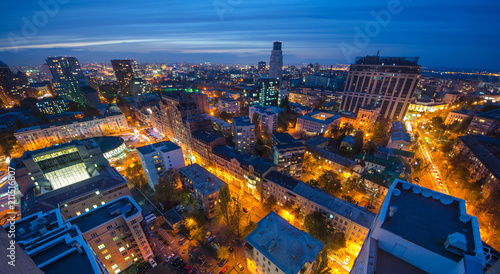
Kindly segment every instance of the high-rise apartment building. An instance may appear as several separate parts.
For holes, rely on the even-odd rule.
[[[419,57],[382,57],[376,56],[357,57],[355,64],[352,64],[349,70],[340,108],[344,111],[357,112],[359,108],[371,104],[380,106],[380,116],[392,120],[402,120],[407,110],[420,77],[420,67],[417,63]]]
[[[270,61],[269,77],[271,77],[280,81],[281,81],[282,77],[283,61],[282,46],[282,42],[275,42],[277,41],[273,42],[273,49],[271,54]]]
[[[467,214],[465,201],[448,195],[397,179],[392,184],[363,244],[361,251],[355,261],[350,273],[483,273],[483,267],[486,265],[477,217]]]
[[[274,164],[278,165],[278,171],[289,175],[295,177],[300,177],[302,173],[303,161],[306,148],[304,143],[300,140],[294,139],[290,134],[286,133],[275,133],[272,137],[272,147],[271,156],[273,160]]]
[[[137,148],[137,152],[149,185],[154,191],[156,186],[158,183],[158,179],[165,174],[170,169],[178,169],[184,167],[185,165],[182,149],[171,141],[165,141],[161,142],[139,147]]]
[[[259,62],[258,63],[258,74],[261,75],[266,74],[267,72],[267,68],[266,63],[265,61],[261,61]]]
[[[259,127],[262,132],[269,134],[271,134],[276,131],[278,123],[278,119],[279,113],[283,111],[283,109],[278,107],[268,106],[269,107],[264,107],[260,105],[249,106],[249,117],[251,118],[251,122],[254,123],[253,119],[255,114],[257,114],[259,123]]]
[[[111,60],[111,62],[119,87],[123,95],[129,95],[130,93],[130,81],[135,77],[134,74],[134,69],[132,64],[132,60]]]
[[[79,63],[75,57],[50,57],[45,60],[50,71],[51,82],[56,83],[54,86],[56,93],[62,97],[68,100],[74,101],[81,104],[86,104],[84,96],[79,87],[88,83],[84,76]]]
[[[251,122],[249,117],[245,116],[246,117],[233,117],[232,121],[233,127],[233,137],[235,149],[243,153],[248,153],[252,154],[254,149],[255,143],[255,125]]]
[[[258,99],[260,105],[265,106],[278,106],[279,102],[280,93],[279,82],[276,78],[268,77],[263,77],[258,79],[257,84]]]
[[[0,61],[0,99],[5,106],[8,106],[18,102],[32,95],[31,87],[26,75],[23,72],[19,71],[15,74],[12,71],[6,64]]]

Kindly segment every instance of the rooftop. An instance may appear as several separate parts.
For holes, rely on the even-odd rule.
[[[163,141],[161,142],[160,142],[136,148],[138,152],[139,152],[144,155],[146,154],[155,153],[159,151],[157,150],[162,150],[160,151],[165,152],[173,151],[178,149],[182,149],[179,146],[174,143],[170,141]]]
[[[486,167],[496,178],[500,180],[500,140],[492,137],[481,135],[467,135],[463,136],[458,137],[469,149]]]
[[[195,139],[200,140],[205,143],[207,144],[210,143],[219,138],[224,138],[224,137],[220,135],[214,134],[212,132],[204,131],[197,131],[192,133],[192,137]]]
[[[428,250],[457,262],[464,257],[448,251],[445,247],[444,242],[449,235],[459,232],[465,236],[467,249],[466,254],[474,256],[476,251],[476,244],[482,245],[479,237],[479,243],[476,242],[479,232],[477,218],[469,215],[465,212],[465,203],[463,200],[428,189],[402,181],[397,180],[393,185],[394,190],[389,192],[380,213],[380,217],[383,222],[381,228],[391,232],[411,242]],[[390,208],[395,209],[395,213],[390,217]]]
[[[103,153],[105,153],[115,149],[122,145],[124,142],[123,138],[114,136],[102,136],[98,137],[90,138],[92,140],[100,147]],[[82,139],[85,140],[89,140],[87,139]]]
[[[163,215],[169,223],[173,225],[174,224],[178,223],[178,222],[182,221],[183,217],[178,213],[174,210],[176,209],[172,209],[168,211]]]
[[[44,129],[54,127],[62,126],[66,125],[82,123],[95,120],[103,119],[114,116],[123,116],[123,114],[121,113],[109,113],[111,114],[107,114],[100,116],[88,117],[76,120],[66,121],[53,123],[30,127],[20,129],[15,132],[17,133],[28,132],[28,131]]]
[[[390,139],[393,141],[400,141],[411,142],[411,138],[409,134],[405,132],[397,131],[392,133]]]
[[[500,108],[494,110],[482,113],[476,114],[476,116],[482,117],[484,118],[491,119],[495,120],[500,119]]]
[[[247,116],[243,116],[239,117],[233,117],[232,119],[234,127],[235,126],[250,126],[254,125],[251,121],[249,117]]]
[[[132,197],[128,196],[124,196],[109,203],[84,213],[67,221],[74,225],[77,225],[81,232],[84,233],[97,227],[107,222],[120,216],[122,216],[127,219],[136,214],[141,212],[141,208],[135,202]]]
[[[204,168],[199,165],[196,163],[179,169],[179,172],[189,179],[192,183],[194,188],[198,190],[203,196],[207,196],[218,191],[225,183],[220,179]]]
[[[245,240],[286,274],[298,274],[306,262],[311,264],[316,258],[325,245],[309,234],[296,228],[273,211],[257,223],[257,228],[248,235]]]
[[[265,177],[265,179],[290,190],[293,191],[295,188],[300,182],[300,181],[292,177],[280,172],[273,170],[268,173]]]
[[[341,119],[341,116],[339,115],[316,111],[312,112],[304,115],[297,118],[300,119],[310,121],[327,125],[334,122],[335,120],[340,119]]]
[[[357,64],[378,65],[384,65],[391,66],[395,65],[402,66],[418,66],[417,62],[418,64],[419,57],[390,57],[380,56],[376,56],[356,57],[355,63]]]

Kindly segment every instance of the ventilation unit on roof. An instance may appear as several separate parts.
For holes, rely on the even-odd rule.
[[[467,251],[467,242],[465,237],[462,233],[455,232],[455,233],[448,235],[447,239],[445,243],[445,249],[455,254],[462,255]]]
[[[391,217],[397,212],[398,208],[397,206],[390,206],[389,209],[389,216]]]

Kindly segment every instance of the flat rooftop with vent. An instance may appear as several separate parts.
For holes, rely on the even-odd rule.
[[[194,194],[199,203],[204,209],[206,215],[208,219],[215,217],[216,213],[217,203],[219,199],[219,189],[226,183],[204,168],[197,163],[190,165],[179,169],[180,176],[183,187]]]
[[[465,205],[465,201],[451,196],[400,180],[396,179],[390,188],[350,273],[483,273],[483,268],[485,264],[478,221],[476,217],[467,214]]]
[[[295,274],[299,273],[306,274],[311,273],[313,267],[313,263],[325,245],[309,234],[300,230],[289,223],[275,212],[271,212],[257,223],[257,228],[250,233],[245,239],[247,243],[246,250],[248,270],[252,273],[276,273]]]

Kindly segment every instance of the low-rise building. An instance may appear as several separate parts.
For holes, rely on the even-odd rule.
[[[333,128],[336,125],[340,125],[342,119],[341,115],[324,112],[315,111],[308,114],[301,116],[297,118],[296,127],[297,130],[318,135],[322,135]]]
[[[199,204],[204,210],[206,217],[210,219],[216,216],[217,212],[219,197],[219,190],[225,183],[220,179],[196,163],[179,169],[181,181],[184,187],[188,190],[193,193]]]
[[[499,129],[500,125],[500,109],[496,109],[491,111],[477,114],[474,115],[472,121],[467,129],[466,134],[475,135],[479,134],[482,135],[488,135],[495,131]]]
[[[460,110],[450,111],[447,116],[444,122],[445,125],[448,125],[456,123],[460,123],[467,118],[473,115],[474,115],[475,112],[470,110],[462,109],[464,110]]]
[[[232,119],[233,123],[233,138],[235,149],[243,153],[253,153],[254,148],[255,144],[255,125],[251,121],[249,117],[245,116],[243,117],[235,117]]]
[[[192,133],[193,145],[193,153],[197,162],[204,166],[207,166],[211,164],[213,156],[212,155],[212,151],[215,146],[226,146],[226,140],[223,136],[215,134],[210,131],[198,131]]]
[[[374,219],[375,214],[362,207],[350,203],[327,193],[319,189],[314,188],[292,177],[276,171],[270,171],[265,177],[263,186],[264,194],[263,196],[264,200],[272,196],[276,198],[279,206],[286,204],[291,204],[292,206],[300,209],[304,216],[317,211],[321,212],[324,216],[328,218],[334,227],[345,234],[347,240],[360,248]]]
[[[150,187],[154,190],[159,178],[166,174],[169,169],[178,169],[184,167],[185,163],[181,147],[170,141],[165,141],[156,143],[136,148],[140,161]]]
[[[356,130],[360,131],[367,132],[371,131],[377,120],[380,113],[380,107],[377,107],[372,105],[368,105],[358,109],[355,124],[353,125]]]
[[[327,145],[331,139],[323,137],[316,137],[306,142],[306,154],[313,157],[320,165],[328,168],[335,171],[336,173],[340,173],[344,172],[352,167],[354,163],[354,161],[348,158],[342,156],[334,152],[327,149]]]
[[[383,203],[372,225],[361,250],[355,261],[350,273],[482,273],[485,262],[478,221],[476,217],[467,214],[465,201],[451,196],[400,180],[396,180],[391,186]]]
[[[410,149],[411,145],[412,144],[410,135],[408,134],[409,133],[397,131],[399,132],[395,132],[391,133],[387,146],[387,148],[392,149],[399,149],[408,151]]]
[[[299,92],[288,92],[289,100],[290,103],[297,103],[302,105],[305,106],[313,108],[317,106],[319,102],[320,98],[318,96],[310,94],[306,94]]]
[[[273,273],[282,274],[308,274],[312,272],[315,260],[325,245],[309,234],[296,228],[274,212],[271,212],[257,223],[257,228],[250,233],[245,239],[247,243],[246,247],[247,265],[249,271],[253,274]]]
[[[50,97],[48,98],[42,99],[35,102],[35,104],[39,112],[49,115],[58,114],[66,112],[68,108],[64,99],[59,97]]]
[[[217,106],[220,113],[223,112],[231,113],[234,114],[238,113],[240,108],[239,103],[238,101],[232,98],[220,98],[219,97]]]
[[[294,177],[300,177],[302,173],[303,164],[305,151],[305,145],[302,140],[297,140],[293,138],[290,134],[286,133],[275,133],[272,137],[272,143],[271,156],[275,165],[277,165],[279,171],[290,175]]]
[[[500,139],[490,137],[481,135],[465,135],[458,138],[454,148],[456,153],[465,157],[469,160],[470,165],[468,166],[470,173],[470,180],[483,180],[483,192],[486,197],[500,189]]]
[[[426,101],[420,101],[416,100],[418,101],[409,104],[408,111],[423,112],[433,112],[446,109],[448,106],[448,104],[444,102],[435,102],[434,100]]]
[[[86,118],[68,122],[63,122],[48,124],[21,129],[15,132],[14,135],[18,141],[25,150],[34,150],[62,143],[65,143],[77,139],[82,139],[100,136],[104,136],[113,133],[129,130],[124,114],[118,113],[117,113],[95,117]]]

